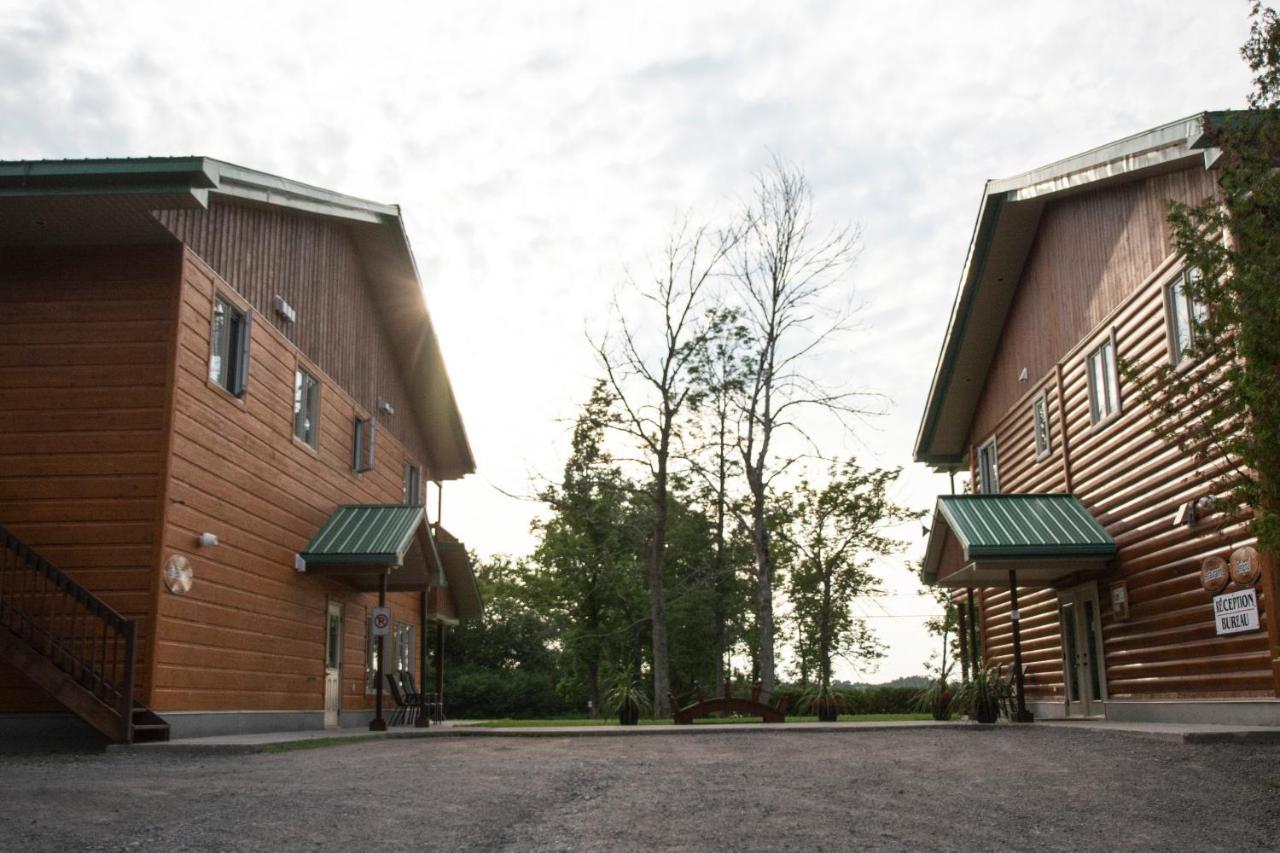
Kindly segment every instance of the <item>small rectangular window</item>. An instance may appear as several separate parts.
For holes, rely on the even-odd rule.
[[[373,470],[375,463],[376,425],[376,419],[356,416],[354,424],[354,437],[353,470],[359,474]]]
[[[394,659],[397,672],[411,672],[414,658],[414,627],[410,623],[396,622],[394,626]]]
[[[1047,399],[1047,392],[1043,392],[1033,401],[1033,423],[1037,460],[1043,459],[1048,456],[1051,451],[1051,435],[1048,416]]]
[[[242,396],[247,386],[250,338],[250,314],[238,308],[222,297],[214,296],[209,379],[236,397]]]
[[[994,438],[979,448],[978,455],[980,486],[981,494],[999,494],[998,468],[996,446],[996,442]]]
[[[366,614],[366,630],[365,634],[366,646],[365,662],[366,666],[366,693],[376,692],[377,686],[378,660],[378,638],[373,635],[371,614]]]
[[[407,505],[422,505],[421,480],[421,468],[407,461],[405,465],[403,488],[403,503]]]
[[[319,419],[319,392],[320,388],[318,380],[303,368],[297,367],[295,375],[294,413],[294,436],[314,449],[318,447]]]
[[[1120,406],[1114,337],[1109,337],[1087,356],[1087,366],[1090,400],[1091,422],[1095,424],[1106,420],[1119,412]]]
[[[1206,310],[1203,304],[1192,296],[1191,292],[1200,278],[1200,271],[1195,268],[1186,268],[1166,288],[1165,292],[1170,360],[1175,367],[1186,361],[1189,350],[1196,341],[1206,316]]]

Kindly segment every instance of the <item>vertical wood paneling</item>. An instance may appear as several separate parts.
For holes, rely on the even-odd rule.
[[[138,695],[146,698],[153,620],[151,592],[165,439],[166,369],[171,332],[170,323],[179,275],[179,258],[175,246],[106,249],[4,250],[0,258],[0,486],[0,521],[53,563],[127,617],[139,621]],[[0,707],[7,711],[52,710],[59,708],[0,661]]]

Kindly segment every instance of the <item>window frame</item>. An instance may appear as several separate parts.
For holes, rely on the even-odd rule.
[[[1195,362],[1185,351],[1195,343],[1206,307],[1203,303],[1193,299],[1187,292],[1187,285],[1200,274],[1197,268],[1185,265],[1169,280],[1165,283],[1162,290],[1166,317],[1166,340],[1170,365],[1176,369],[1185,369]],[[1186,335],[1188,348],[1179,347],[1178,310],[1180,306],[1185,310],[1187,325]]]
[[[1037,461],[1042,461],[1050,456],[1053,450],[1052,427],[1049,416],[1048,393],[1047,389],[1042,389],[1032,400],[1031,408],[1033,427],[1033,440],[1035,444]],[[1044,427],[1044,445],[1041,445],[1040,417],[1043,411]]]
[[[353,434],[352,471],[357,474],[372,472],[376,466],[376,460],[377,418],[365,415],[357,411],[354,417]]]
[[[209,354],[206,364],[206,384],[226,397],[243,405],[248,390],[249,368],[252,355],[252,329],[254,310],[244,299],[221,287],[214,287],[211,300]],[[219,339],[217,324],[219,302],[238,315],[241,321],[238,335],[227,334],[227,358],[230,363],[227,370],[228,386],[224,384],[213,375],[213,358],[218,357]]]
[[[1091,428],[1099,428],[1116,420],[1123,412],[1123,399],[1120,386],[1118,364],[1118,349],[1114,327],[1092,347],[1085,354],[1084,361],[1091,419]],[[1095,380],[1093,365],[1094,356],[1109,348],[1110,352],[1109,364],[1103,359],[1102,367],[1107,371],[1104,380],[1110,383],[1110,388],[1102,388],[1103,393],[1109,390],[1113,393],[1100,396]],[[1102,400],[1109,404],[1114,400],[1114,408],[1104,413],[1099,404]]]
[[[410,506],[425,506],[422,493],[423,475],[422,466],[410,459],[406,458],[404,465],[402,488],[402,504]],[[415,487],[416,495],[411,495],[411,486]],[[416,500],[409,500],[412,496]]]
[[[980,494],[989,495],[1000,495],[998,449],[996,437],[994,435],[977,447],[977,463]],[[989,458],[989,464],[984,464],[984,458]],[[988,467],[990,471],[990,477],[986,476]]]
[[[322,382],[317,371],[299,358],[295,364],[295,376],[291,430],[292,436],[296,445],[305,448],[314,454],[319,452]],[[304,376],[310,379],[314,384],[314,396],[310,400],[314,403],[312,415],[313,440],[309,440],[304,436],[299,434],[299,416],[304,400],[299,400],[302,390],[301,381]]]
[[[394,672],[398,673],[404,671],[413,672],[415,641],[415,627],[414,623],[397,620],[393,620],[392,631],[392,656],[395,667]],[[407,641],[402,647],[402,637],[407,637]],[[401,667],[402,662],[405,666]]]

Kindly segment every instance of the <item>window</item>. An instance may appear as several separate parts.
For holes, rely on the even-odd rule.
[[[236,397],[243,396],[247,385],[250,337],[250,314],[238,308],[220,296],[214,297],[209,379]]]
[[[1087,368],[1090,398],[1091,420],[1094,425],[1111,418],[1120,411],[1120,403],[1116,363],[1114,334],[1105,340],[1087,356]]]
[[[372,616],[371,612],[366,615],[366,654],[365,658],[366,670],[366,693],[376,692],[377,688],[378,660],[378,638],[372,635]]]
[[[303,368],[297,367],[295,375],[294,415],[294,436],[314,449],[318,446],[319,418],[319,381]]]
[[[1175,366],[1182,364],[1187,356],[1187,350],[1191,348],[1205,319],[1206,310],[1204,305],[1192,297],[1190,292],[1200,279],[1200,270],[1193,268],[1186,268],[1166,287],[1165,291],[1169,346],[1171,363]]]
[[[988,442],[979,448],[978,455],[978,462],[981,492],[983,494],[999,494],[999,488],[996,443],[994,437]]]
[[[405,465],[403,492],[403,503],[407,505],[422,505],[421,484],[421,468],[407,461]]]
[[[1052,448],[1047,405],[1047,392],[1042,391],[1034,400],[1032,408],[1034,434],[1037,460],[1041,460],[1048,456]]]
[[[394,643],[394,660],[397,672],[411,672],[413,667],[414,647],[414,628],[412,624],[397,621],[394,625],[393,639]]]
[[[373,470],[375,462],[376,420],[372,418],[364,418],[357,416],[354,422],[354,433],[353,470],[357,473],[363,473]]]

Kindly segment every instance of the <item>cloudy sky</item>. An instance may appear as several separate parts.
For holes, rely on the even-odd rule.
[[[859,223],[865,249],[844,284],[862,305],[858,331],[820,361],[824,380],[889,394],[893,409],[841,449],[875,465],[906,465],[985,179],[1012,174],[1200,110],[1240,106],[1250,81],[1236,51],[1247,31],[1245,0],[1099,0],[995,2],[604,2],[164,3],[0,2],[0,159],[201,154],[402,206],[481,472],[446,491],[446,523],[481,553],[524,551],[535,505],[503,495],[528,492],[530,477],[556,474],[567,448],[566,422],[596,374],[584,330],[598,323],[625,270],[643,270],[680,212],[713,219],[726,214],[774,152],[808,172],[823,223]],[[896,560],[881,569],[893,597],[857,605],[893,647],[876,678],[918,673],[929,652],[918,617],[929,610]],[[946,482],[910,466],[899,496],[923,509]]]

